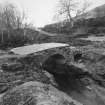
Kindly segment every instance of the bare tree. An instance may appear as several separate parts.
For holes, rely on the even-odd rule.
[[[27,19],[26,16],[25,12],[23,11],[22,13],[18,12],[17,11],[17,15],[14,17],[16,18],[15,23],[17,29],[22,28],[23,28],[25,24],[28,24],[23,22]]]
[[[25,15],[24,11],[22,14],[16,7],[16,6],[10,3],[6,3],[4,4],[0,4],[0,24],[2,36],[2,43],[3,41],[3,32],[5,29],[8,33],[8,39],[10,36],[10,31],[13,31],[11,30],[22,28],[22,27],[24,23],[23,23],[26,18]]]
[[[86,13],[87,10],[90,6],[90,2],[86,0],[84,1],[80,9],[79,5],[80,7],[80,2],[77,1],[79,0],[60,0],[59,3],[58,8],[59,8],[57,12],[59,16],[60,15],[66,16],[65,17],[67,21],[68,19],[68,23],[69,22],[71,27],[73,27],[74,19],[74,18],[75,17],[77,17],[82,14]],[[72,17],[74,16],[73,15],[75,16],[74,17]]]
[[[86,15],[88,10],[92,4],[93,3],[87,0],[84,0],[81,6],[82,7],[78,9],[78,7],[76,11],[75,17],[77,17],[81,15]]]
[[[18,12],[18,10],[15,6],[15,5],[8,3],[6,4],[5,4],[2,10],[2,14],[4,23],[7,29],[9,29],[10,27],[10,29],[14,28],[18,28],[21,27],[25,18],[25,13],[24,12],[22,13],[21,14],[19,10]]]

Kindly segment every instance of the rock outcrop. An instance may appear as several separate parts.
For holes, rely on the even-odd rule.
[[[28,82],[26,83],[25,83],[19,86],[14,88],[5,94],[3,96],[1,99],[0,105],[84,105],[75,100],[70,97],[64,93],[60,91],[53,87],[54,86],[44,84],[39,82]]]

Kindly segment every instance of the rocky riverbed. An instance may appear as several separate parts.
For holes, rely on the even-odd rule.
[[[79,51],[81,52],[82,51],[84,58],[82,63],[81,64],[79,63],[71,62],[71,56],[70,58],[69,57],[71,63],[76,65],[77,66],[87,70],[92,73],[94,74],[94,76],[96,79],[101,81],[101,83],[96,82],[88,78],[88,79],[82,80],[86,82],[83,83],[87,83],[86,81],[88,80],[89,83],[88,86],[85,86],[79,82],[74,83],[74,88],[75,89],[71,88],[71,84],[68,84],[66,89],[59,89],[57,85],[58,85],[51,74],[48,73],[41,68],[41,59],[45,57],[46,58],[45,53],[47,53],[46,55],[50,55],[49,51],[39,52],[41,53],[36,54],[32,54],[28,56],[25,57],[23,56],[13,54],[9,54],[9,51],[1,51],[0,56],[0,68],[1,66],[0,73],[0,87],[1,105],[8,105],[6,102],[12,98],[10,97],[14,97],[15,99],[15,91],[17,95],[19,91],[21,94],[27,86],[29,92],[34,90],[29,89],[29,87],[33,85],[35,82],[35,87],[37,86],[40,90],[37,96],[37,99],[34,93],[27,96],[27,98],[26,99],[24,95],[20,97],[22,97],[20,102],[23,102],[20,104],[24,105],[24,103],[24,101],[27,103],[27,101],[29,102],[33,102],[32,100],[37,100],[37,102],[41,101],[40,100],[46,105],[58,105],[59,102],[62,105],[66,105],[70,104],[71,105],[75,105],[72,103],[68,103],[72,101],[69,100],[69,101],[66,100],[67,103],[60,101],[65,99],[64,97],[66,96],[73,101],[78,102],[74,104],[79,105],[101,105],[105,105],[105,90],[104,75],[105,71],[104,60],[104,54],[103,56],[104,51],[102,47],[100,50],[96,50],[100,48],[84,46],[86,47],[83,48],[82,46],[82,48],[78,47],[79,49],[83,49]],[[39,84],[46,84],[46,87],[52,86],[50,87],[53,88],[57,88],[58,93],[55,92],[52,93],[55,94],[55,95],[50,96],[50,99],[47,93],[46,95],[47,90],[42,90],[44,89],[39,87],[43,85],[37,85],[36,81]],[[70,54],[72,53],[69,53],[69,49],[71,52],[71,49],[66,48],[66,50],[63,49],[63,50],[59,52],[65,51],[68,53],[65,54]],[[58,94],[60,96],[61,92],[62,90],[65,94],[61,95],[63,96],[58,98],[55,96]],[[44,94],[47,97],[44,99],[48,101],[43,101],[44,97]],[[29,104],[25,104],[26,105],[35,105],[32,103],[28,103]],[[2,64],[7,64],[3,67],[8,67],[4,69],[2,66],[4,65]],[[42,95],[41,91],[45,92]],[[30,85],[26,86],[29,82]],[[41,94],[43,97],[39,97]],[[57,48],[57,52],[59,51]],[[69,55],[66,57],[70,56],[72,55]],[[12,105],[10,100],[10,104]],[[37,103],[39,104],[37,105],[41,104],[41,103]],[[101,51],[102,53],[98,52]],[[51,53],[52,51],[52,50],[50,51]],[[50,89],[49,88],[45,88],[48,89]],[[27,93],[28,92],[27,90],[26,95]],[[56,101],[56,102],[54,101],[55,99]],[[18,104],[18,102],[15,103]],[[73,53],[76,51],[72,52]],[[32,96],[34,97],[30,97],[31,96]]]

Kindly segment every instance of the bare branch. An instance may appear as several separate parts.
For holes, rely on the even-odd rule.
[[[70,26],[74,25],[73,24],[74,19],[73,15],[77,17],[78,16],[86,12],[88,8],[89,8],[91,3],[90,2],[86,0],[84,1],[82,6],[81,7],[80,9],[79,5],[80,7],[80,2],[77,1],[79,0],[59,0],[59,4],[58,8],[59,6],[58,15],[66,16],[66,19],[70,21],[69,22],[71,25]]]

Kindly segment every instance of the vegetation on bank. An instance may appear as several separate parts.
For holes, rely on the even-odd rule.
[[[105,21],[105,16],[101,17],[87,19],[78,19],[75,23],[74,21],[74,26],[70,28],[69,25],[69,23],[67,22],[63,23],[65,24],[62,23],[64,25],[60,25],[61,23],[59,23],[47,25],[43,28],[43,30],[49,32],[53,33],[57,33],[62,34],[60,33],[67,34],[72,34],[76,32],[80,29],[82,32],[83,27],[84,29],[86,34],[90,34],[88,33],[92,34],[103,33],[105,33],[105,23],[104,25]]]
[[[33,43],[33,40],[35,40],[34,36],[37,34],[38,34],[35,30],[35,29],[31,23],[27,23],[27,18],[24,11],[23,12],[19,11],[19,10],[14,4],[8,3],[1,3],[0,6],[1,10],[0,8],[0,48],[4,49],[9,47],[13,47],[22,46],[29,43]]]

